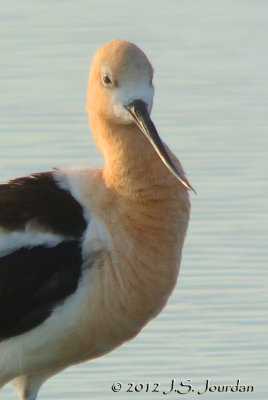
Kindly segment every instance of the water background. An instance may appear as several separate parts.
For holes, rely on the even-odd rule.
[[[268,165],[267,105],[268,95],[267,73],[268,67],[268,2],[264,0],[201,0],[97,1],[83,0],[69,1],[13,0],[2,3],[0,13],[0,180],[4,180],[33,172],[49,170],[53,166],[87,165],[100,166],[102,161],[88,130],[85,100],[88,70],[93,53],[102,44],[116,37],[133,41],[145,51],[154,66],[156,94],[152,116],[161,136],[179,157],[198,196],[192,195],[192,212],[178,284],[167,306],[160,316],[146,326],[137,338],[104,357],[69,369],[47,382],[40,391],[39,399],[156,399],[199,399],[196,392],[181,396],[175,392],[165,396],[161,392],[169,388],[171,380],[191,379],[194,389],[203,390],[206,379],[211,379],[212,384],[234,385],[239,378],[242,385],[255,385],[255,393],[207,393],[202,396],[209,399],[267,399],[268,387],[267,321],[268,189],[267,181]],[[159,382],[160,393],[125,393],[129,382],[145,384]],[[6,386],[0,393],[0,400],[16,399],[12,386]],[[120,393],[113,393],[110,386],[115,382],[122,382],[123,388]]]

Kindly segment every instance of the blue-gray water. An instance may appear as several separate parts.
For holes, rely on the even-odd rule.
[[[40,399],[155,399],[174,399],[182,397],[175,392],[165,396],[160,393],[126,393],[127,383],[160,382],[160,392],[168,388],[171,380],[191,379],[194,388],[203,388],[206,379],[211,379],[212,383],[230,385],[240,379],[242,385],[255,385],[255,393],[205,393],[209,399],[267,399],[268,387],[267,320],[268,192],[267,177],[268,167],[267,110],[268,30],[267,26],[268,4],[266,0],[206,0],[94,1],[84,0],[68,1],[15,0],[1,4],[0,13],[0,130],[0,180],[49,169],[53,166],[88,165],[95,166],[102,164],[88,129],[85,108],[85,97],[88,70],[92,55],[98,46],[115,37],[131,40],[143,49],[154,65],[156,94],[152,116],[162,137],[178,155],[198,196],[192,195],[192,214],[178,284],[164,312],[145,327],[138,337],[105,357],[69,369],[47,382],[40,391]],[[14,399],[15,395],[10,385],[0,391],[0,399]],[[111,391],[111,384],[121,381],[124,389],[116,394]],[[195,391],[183,397],[188,400],[200,398]]]

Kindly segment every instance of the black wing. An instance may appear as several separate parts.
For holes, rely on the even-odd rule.
[[[35,327],[44,321],[51,313],[54,307],[76,290],[81,272],[81,266],[82,262],[79,242],[75,241],[65,242],[51,248],[47,248],[43,246],[38,246],[31,249],[23,248],[11,254],[0,259],[0,340],[8,338],[25,332]]]
[[[61,234],[65,236],[80,237],[86,226],[81,205],[73,198],[69,191],[60,188],[56,183],[51,172],[36,174],[31,176],[16,179],[11,181],[7,184],[0,185],[0,226],[8,231],[19,230],[24,230],[26,223],[34,219],[41,229],[47,230],[53,233]]]
[[[58,187],[53,178],[52,173],[45,173],[17,179],[5,185],[0,185],[0,227],[5,233],[23,232],[28,221],[35,221],[35,226],[40,227],[40,231],[48,232],[60,235],[64,240],[53,247],[47,247],[46,245],[31,247],[26,246],[4,256],[0,257],[0,341],[25,332],[35,327],[44,321],[51,313],[53,308],[76,290],[81,272],[82,259],[80,245],[80,239],[86,226],[82,208],[69,192]]]

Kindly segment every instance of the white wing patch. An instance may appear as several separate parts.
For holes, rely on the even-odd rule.
[[[37,246],[42,245],[46,247],[53,247],[57,245],[65,239],[67,239],[57,235],[51,233],[41,232],[36,230],[30,229],[26,227],[25,231],[15,231],[9,232],[0,227],[0,258],[5,256],[23,247],[26,248],[31,248]]]

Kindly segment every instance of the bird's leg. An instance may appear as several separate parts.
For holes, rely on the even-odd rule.
[[[50,375],[42,374],[36,374],[32,375],[23,375],[19,376],[13,380],[13,383],[18,394],[20,398],[20,400],[36,400],[38,392],[41,386],[47,378]]]

